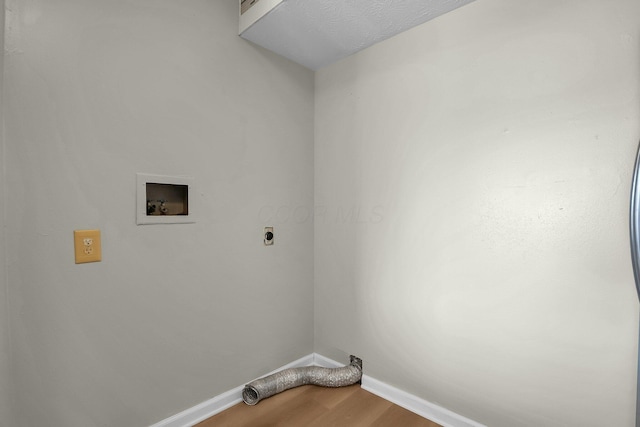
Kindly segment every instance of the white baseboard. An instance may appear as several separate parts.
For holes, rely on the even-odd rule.
[[[316,366],[330,368],[335,368],[344,366],[348,363],[340,363],[336,361],[316,353],[312,353],[313,359],[313,365]]]
[[[366,375],[362,376],[362,388],[423,417],[435,422],[445,427],[487,427],[483,425],[430,402],[417,397]],[[235,388],[151,426],[149,427],[190,427],[242,401],[242,394],[244,385]],[[284,369],[308,366],[318,366],[331,368],[340,367],[345,365],[316,353],[312,353],[263,376],[269,375]],[[364,368],[366,371],[366,360]]]
[[[191,427],[198,423],[207,419],[241,402],[242,402],[242,391],[245,385],[242,385],[223,393],[197,405],[150,426],[151,427]],[[311,366],[314,362],[314,355],[310,354],[277,369],[265,375],[270,375],[281,370],[289,368]]]
[[[366,390],[380,397],[445,427],[487,427],[483,425],[444,408],[389,385],[367,375],[363,375],[361,387]],[[313,358],[314,365],[330,368],[340,367],[345,365],[321,355],[314,353]],[[363,367],[366,372],[366,359]]]
[[[242,395],[243,385],[228,391],[213,398],[152,425],[151,427],[191,427],[196,424],[207,419],[216,414],[242,401]]]
[[[483,425],[456,413],[389,385],[373,378],[367,375],[363,375],[362,382],[362,388],[423,417],[435,422],[445,427],[487,427]]]

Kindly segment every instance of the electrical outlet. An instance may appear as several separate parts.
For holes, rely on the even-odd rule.
[[[76,264],[93,262],[101,262],[101,247],[100,230],[75,230],[74,233],[75,261]]]
[[[272,227],[264,227],[264,232],[263,230],[264,236],[264,245],[269,246],[274,244],[274,228]]]

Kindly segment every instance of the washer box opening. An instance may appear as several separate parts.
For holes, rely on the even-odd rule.
[[[193,177],[168,176],[144,174],[138,173],[137,178],[137,225],[149,224],[195,223],[193,211],[193,196],[193,181]]]

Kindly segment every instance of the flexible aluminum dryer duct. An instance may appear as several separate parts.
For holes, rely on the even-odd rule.
[[[354,356],[350,356],[350,365],[338,368],[325,368],[316,366],[295,368],[286,369],[263,378],[254,381],[246,385],[242,393],[243,401],[249,405],[255,405],[261,400],[272,396],[283,391],[300,386],[309,384],[327,387],[341,387],[351,385],[360,381],[362,377],[362,360]]]

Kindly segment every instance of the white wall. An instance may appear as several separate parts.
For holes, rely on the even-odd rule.
[[[317,208],[315,244],[315,351],[338,360],[351,353],[362,356],[367,374],[492,427],[543,426],[633,426],[634,418],[638,301],[634,291],[628,243],[628,201],[634,156],[640,135],[640,4],[637,0],[515,2],[507,0],[480,0],[316,73],[315,194]]]
[[[8,268],[17,406],[21,426],[144,426],[159,421],[313,351],[313,231],[311,222],[266,223],[263,206],[313,206],[313,73],[250,44],[237,36],[237,1],[98,0],[9,0],[6,69],[6,132]],[[135,172],[195,176],[200,211],[197,225],[135,226]],[[96,227],[102,230],[102,263],[74,265],[72,230]],[[268,249],[262,245],[262,226],[276,225],[276,244]]]
[[[6,273],[6,264],[5,247],[6,241],[4,224],[5,220],[4,214],[5,210],[4,134],[3,130],[4,122],[3,98],[4,56],[3,53],[0,57],[0,226],[0,348],[0,425],[10,426],[15,424],[12,417],[12,379],[10,367],[10,354],[8,300]],[[4,0],[0,0],[0,46],[4,46]]]

